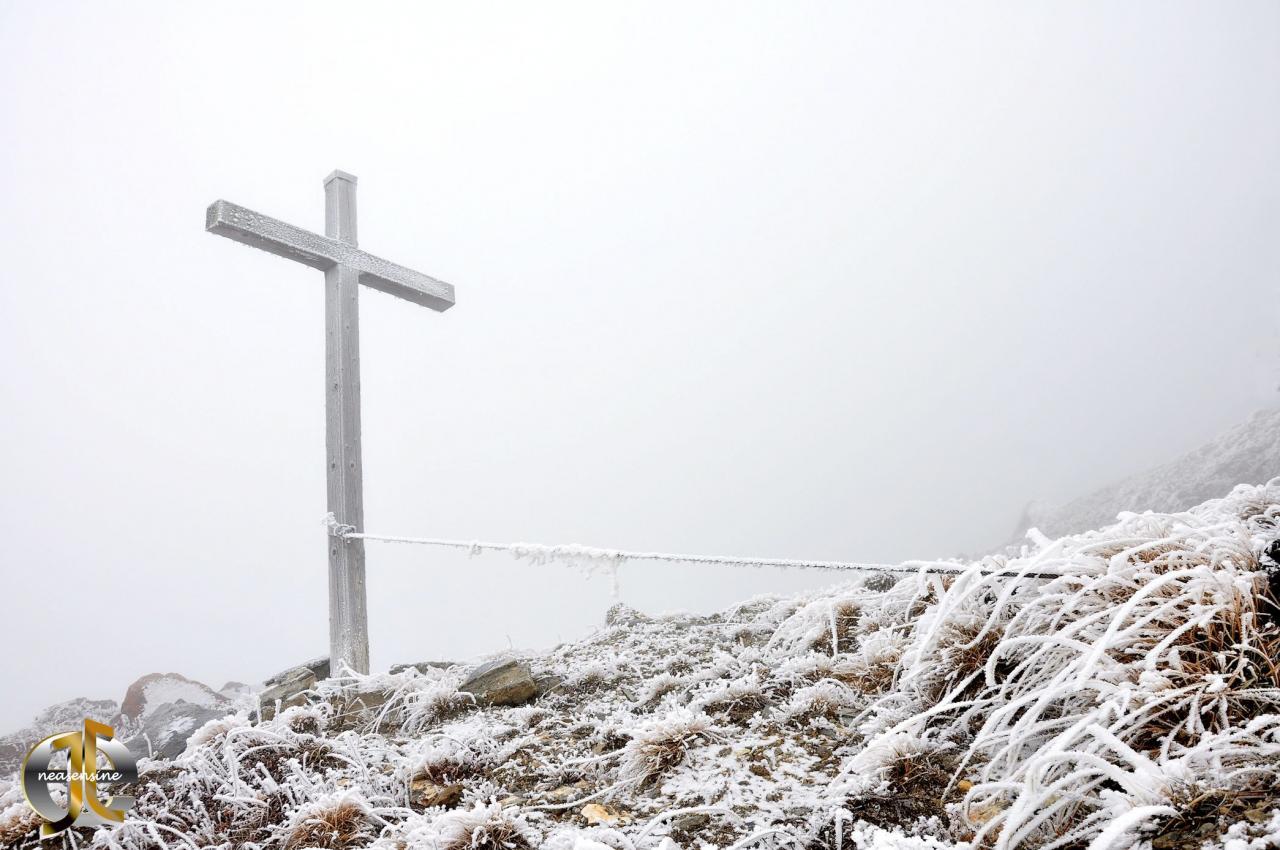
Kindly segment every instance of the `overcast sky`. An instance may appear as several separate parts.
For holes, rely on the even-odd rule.
[[[0,589],[10,650],[0,657],[0,732],[19,726],[49,702],[74,696],[118,699],[139,674],[174,670],[209,682],[252,681],[327,650],[322,274],[204,233],[204,207],[219,197],[322,231],[322,179],[336,167],[359,175],[360,247],[455,284],[458,306],[443,315],[367,290],[361,297],[367,526],[371,532],[798,558],[894,560],[979,551],[1007,540],[1028,499],[1059,502],[1190,449],[1275,399],[1280,254],[1280,3],[659,4],[21,3],[0,5],[0,269]],[[373,664],[476,657],[511,647],[536,649],[587,634],[611,603],[608,581],[491,557],[370,543],[367,560]],[[759,592],[819,586],[832,576],[638,564],[622,570],[621,599],[646,611],[717,609]]]

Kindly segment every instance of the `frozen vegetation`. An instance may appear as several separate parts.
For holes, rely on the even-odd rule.
[[[1268,551],[1280,533],[1279,478],[1267,486],[1243,486],[1181,514],[1128,514],[1104,529],[1052,540],[1036,535],[1020,557],[992,556],[955,575],[871,575],[803,596],[754,598],[717,615],[652,618],[618,606],[599,633],[530,660],[538,695],[518,706],[484,706],[458,690],[465,668],[433,669],[322,681],[298,704],[266,720],[246,710],[206,724],[174,761],[142,760],[135,806],[123,826],[76,835],[77,846],[97,848],[392,848],[408,850],[766,848],[1229,848],[1280,847],[1280,630],[1273,618]],[[31,844],[36,823],[16,787],[0,790],[0,844]]]

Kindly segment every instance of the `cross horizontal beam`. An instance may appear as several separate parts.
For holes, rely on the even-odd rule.
[[[338,240],[316,234],[224,200],[217,200],[207,208],[205,230],[324,271],[339,265],[350,267],[358,272],[360,284],[438,311],[444,311],[455,304],[454,286],[375,256]]]

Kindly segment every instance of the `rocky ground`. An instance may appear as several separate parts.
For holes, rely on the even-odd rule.
[[[1018,558],[993,557],[969,564],[912,564],[902,574],[873,574],[806,595],[755,598],[714,616],[652,617],[618,606],[597,634],[539,657],[499,659],[480,668],[423,664],[369,677],[327,678],[323,665],[304,666],[277,677],[250,703],[200,707],[219,714],[194,732],[176,757],[144,759],[133,794],[138,801],[122,826],[80,832],[67,841],[96,848],[257,847],[614,850],[701,848],[1031,847],[1280,848],[1280,650],[1267,555],[1280,533],[1279,481],[1241,488],[1184,513],[1131,515],[1102,530],[1033,544]],[[34,846],[37,823],[16,787],[0,788],[0,847]]]

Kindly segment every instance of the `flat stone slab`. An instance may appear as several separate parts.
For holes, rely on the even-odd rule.
[[[275,716],[277,706],[282,709],[307,703],[305,693],[315,686],[317,679],[310,668],[302,666],[278,675],[286,678],[273,677],[276,681],[263,690],[259,695],[260,712],[264,720]]]
[[[462,798],[463,788],[462,784],[439,784],[425,778],[418,778],[411,781],[410,794],[411,806],[416,809],[436,807],[454,808]]]
[[[459,687],[459,691],[473,695],[478,703],[486,705],[513,706],[522,704],[534,698],[538,692],[538,688],[527,663],[514,659],[508,659],[490,662],[475,669]]]
[[[361,690],[345,694],[338,702],[332,722],[332,728],[338,730],[354,729],[363,723],[374,721],[392,695],[391,691],[376,689]]]
[[[317,682],[330,678],[330,659],[326,656],[316,658],[299,665],[285,669],[267,679],[264,684],[270,686],[289,680],[297,678],[301,671],[305,670],[311,674]]]

